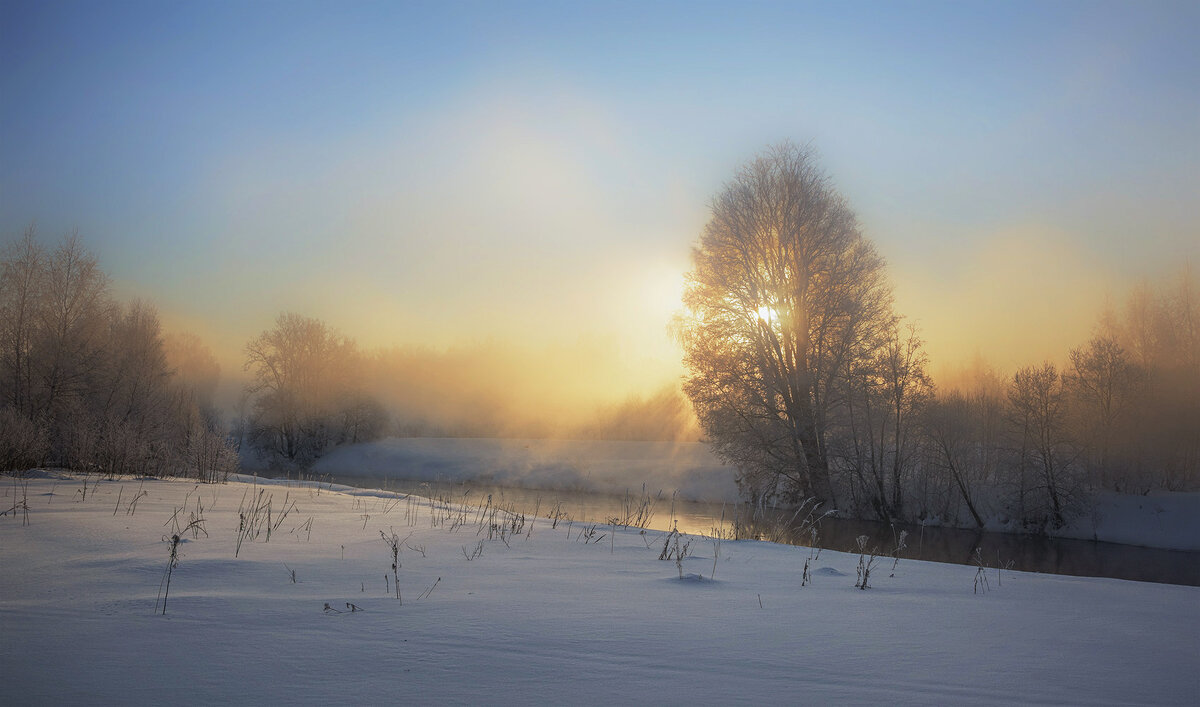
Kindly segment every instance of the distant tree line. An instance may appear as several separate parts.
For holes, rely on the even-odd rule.
[[[210,351],[193,336],[163,337],[156,309],[139,299],[125,304],[112,299],[108,279],[91,253],[71,234],[52,248],[44,247],[31,226],[22,238],[6,246],[0,255],[0,472],[47,465],[112,474],[178,475],[213,481],[237,469],[237,457],[224,432],[212,400],[219,369]]]
[[[991,520],[1029,531],[1060,527],[1087,507],[1087,494],[1100,488],[1133,493],[1200,488],[1200,306],[1191,274],[1158,293],[1145,286],[1134,293],[1122,318],[1109,313],[1093,339],[1072,351],[1065,371],[1050,363],[1023,367],[1007,379],[985,372],[960,390],[937,390],[918,330],[894,312],[883,260],[859,231],[855,216],[819,168],[812,151],[784,143],[748,163],[713,201],[712,216],[694,250],[683,301],[688,311],[675,323],[689,372],[684,387],[713,450],[736,468],[742,494],[753,503],[795,502],[811,498],[852,515],[882,519],[983,525]]]
[[[288,470],[305,469],[335,446],[372,441],[387,436],[507,437],[543,437],[552,436],[610,440],[695,440],[699,434],[688,402],[674,384],[645,397],[634,395],[618,403],[598,408],[590,419],[559,424],[514,408],[514,395],[504,389],[517,384],[526,364],[474,350],[439,352],[422,349],[386,349],[368,352],[321,320],[287,312],[277,318],[275,326],[247,344],[245,369],[252,375],[234,428],[244,451],[271,467]]]
[[[97,259],[74,234],[47,248],[32,227],[0,251],[0,471],[52,466],[109,474],[179,475],[211,480],[237,470],[243,459],[284,471],[304,470],[337,445],[371,441],[386,436],[569,436],[596,439],[694,439],[698,434],[687,402],[675,387],[598,409],[592,418],[564,423],[531,413],[509,389],[531,373],[514,353],[485,349],[432,350],[391,348],[368,352],[321,320],[292,313],[280,314],[273,327],[246,344],[244,369],[250,377],[231,425],[226,425],[214,401],[221,370],[210,349],[194,334],[163,334],[156,310],[147,301],[116,302]]]
[[[693,442],[700,439],[701,434],[690,404],[676,383],[662,387],[646,396],[632,395],[615,404],[601,407],[590,421],[584,422],[571,430],[571,436],[582,439],[629,441],[652,441]]]
[[[1024,366],[1006,379],[988,370],[977,370],[963,384],[929,399],[921,411],[920,453],[914,456],[905,484],[920,501],[919,512],[957,523],[980,523],[988,517],[1010,520],[1031,528],[1054,527],[1088,508],[1088,496],[1094,489],[1140,494],[1155,490],[1200,491],[1200,299],[1193,273],[1186,269],[1172,281],[1155,289],[1144,283],[1130,295],[1123,312],[1109,311],[1102,318],[1092,339],[1069,352],[1068,363],[1061,370],[1052,363]]]
[[[700,436],[691,407],[675,382],[644,394],[633,393],[616,399],[605,399],[609,391],[602,390],[588,375],[604,354],[567,347],[545,348],[533,351],[502,342],[485,341],[439,349],[422,346],[388,347],[371,352],[364,362],[367,385],[391,413],[394,434],[401,436],[543,438],[571,438],[613,440],[695,441]],[[613,371],[607,370],[599,377],[612,381]]]

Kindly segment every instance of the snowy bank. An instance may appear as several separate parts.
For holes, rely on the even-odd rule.
[[[1200,551],[1200,493],[1158,492],[1142,495],[1128,495],[1102,491],[1092,498],[1093,510],[1055,534],[1064,537],[1186,551]]]
[[[513,518],[389,493],[330,490],[327,485],[234,483],[206,486],[180,481],[95,481],[45,475],[27,481],[2,480],[0,524],[0,659],[5,666],[4,699],[19,704],[491,704],[496,703],[651,704],[776,703],[843,704],[1194,704],[1200,689],[1200,588],[1034,574],[903,560],[879,559],[865,592],[854,587],[859,556],[749,541],[717,543],[695,536],[682,562],[660,561],[664,534],[570,522]],[[168,596],[161,596],[172,536],[190,524],[179,545]],[[397,541],[399,564],[393,569],[391,538]]]

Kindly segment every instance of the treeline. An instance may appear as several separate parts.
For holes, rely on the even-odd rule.
[[[642,395],[636,393],[605,401],[611,393],[596,382],[615,378],[611,368],[592,376],[593,367],[602,363],[603,352],[582,351],[568,346],[532,350],[494,341],[486,341],[440,349],[416,346],[386,348],[371,353],[365,365],[370,387],[392,414],[397,436],[552,438],[676,441],[698,439],[699,432],[689,404],[675,383]]]
[[[49,249],[30,231],[0,252],[0,472],[48,465],[111,474],[179,475],[213,480],[237,469],[240,456],[286,471],[306,468],[334,447],[393,435],[547,437],[632,440],[690,440],[699,434],[692,407],[675,386],[601,407],[582,407],[564,395],[552,378],[530,394],[539,373],[512,353],[489,347],[443,351],[415,348],[366,351],[322,321],[289,313],[245,346],[245,369],[251,376],[231,429],[213,403],[220,371],[212,352],[194,335],[164,335],[154,308],[143,301],[116,302],[95,257],[71,235]],[[959,381],[935,387],[919,334],[885,307],[830,340],[841,364],[816,371],[814,418],[820,454],[828,459],[829,499],[855,516],[964,525],[1004,524],[1016,530],[1057,528],[1088,509],[1088,495],[1099,489],[1141,494],[1154,490],[1200,490],[1200,300],[1189,270],[1162,287],[1140,286],[1123,306],[1104,314],[1093,337],[1068,353],[1064,367],[1042,362],[1003,376],[981,366]],[[739,482],[749,501],[802,498],[805,487],[786,471],[809,461],[788,455],[786,418],[770,410],[711,406],[706,415],[738,433],[723,448],[739,450]],[[756,393],[755,378],[738,367],[748,359],[733,350],[715,358],[713,396]],[[768,334],[787,321],[780,308],[753,311],[751,323]]]
[[[117,302],[97,258],[72,234],[48,248],[32,228],[0,250],[0,471],[52,466],[110,474],[178,475],[211,480],[237,470],[242,459],[284,470],[305,469],[336,445],[370,441],[386,436],[562,436],[598,439],[678,439],[697,435],[688,406],[676,388],[666,389],[565,421],[563,400],[555,407],[553,383],[538,397],[513,392],[539,376],[516,352],[487,346],[439,351],[417,348],[365,351],[323,321],[295,314],[281,314],[273,327],[245,345],[245,369],[252,377],[229,426],[214,401],[221,370],[210,349],[193,334],[164,334],[155,308],[145,301]]]
[[[1008,377],[983,373],[963,387],[936,389],[920,335],[896,312],[883,258],[860,230],[856,216],[819,166],[813,149],[783,142],[750,159],[712,201],[712,213],[693,252],[677,328],[688,374],[683,387],[715,452],[736,468],[740,492],[753,503],[813,501],[857,517],[953,524],[1002,524],[1014,530],[1037,531],[1061,527],[1088,507],[1087,494],[1100,489],[1139,493],[1200,488],[1200,306],[1190,271],[1159,291],[1146,286],[1135,292],[1122,313],[1106,314],[1094,337],[1070,352],[1065,369],[1050,363],[1025,366]]]
[[[20,239],[4,248],[0,265],[0,470],[21,470],[46,465],[109,474],[179,475],[211,481],[237,469],[237,454],[227,439],[212,398],[220,371],[210,351],[194,336],[164,337],[155,308],[143,301],[116,302],[97,260],[72,234],[52,248],[44,247],[31,226]]]
[[[288,313],[278,316],[275,326],[246,345],[246,367],[254,379],[247,389],[235,427],[235,435],[245,451],[256,456],[259,463],[281,469],[305,469],[334,447],[394,436],[503,437],[561,437],[616,440],[695,440],[699,432],[687,401],[674,385],[646,397],[634,396],[612,406],[602,406],[589,417],[573,410],[576,421],[555,418],[557,400],[511,389],[531,375],[529,364],[495,349],[475,348],[441,352],[418,348],[363,351],[353,341],[318,319]],[[540,402],[545,409],[532,411]]]
[[[1032,531],[1058,527],[1089,508],[1088,496],[1097,489],[1142,494],[1155,490],[1200,490],[1200,301],[1191,271],[1184,271],[1171,283],[1156,289],[1144,284],[1133,291],[1123,309],[1104,314],[1092,339],[1071,350],[1062,369],[1050,362],[1025,366],[1006,377],[982,367],[953,386],[936,389],[927,372],[928,362],[914,330],[891,338],[847,384],[848,394],[829,425],[828,439],[839,505],[861,516],[912,521],[931,519],[954,525],[984,525],[988,520]]]

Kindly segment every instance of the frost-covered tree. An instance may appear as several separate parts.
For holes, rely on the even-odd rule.
[[[52,250],[42,247],[31,227],[22,238],[6,247],[0,260],[0,464],[25,468],[44,463],[109,474],[185,474],[214,479],[236,468],[236,460],[222,434],[210,428],[199,437],[189,432],[193,406],[179,403],[173,373],[167,361],[158,315],[153,306],[140,300],[121,306],[110,298],[107,278],[96,259],[73,233]],[[197,467],[189,462],[189,450],[201,442],[211,450],[212,466]]]
[[[752,499],[780,494],[834,501],[828,438],[831,411],[844,402],[846,373],[875,355],[875,343],[893,322],[890,289],[884,277],[884,261],[859,231],[855,216],[819,168],[811,150],[786,144],[768,150],[745,166],[714,200],[710,219],[694,251],[683,300],[687,311],[677,324],[689,374],[683,387],[715,452],[739,469],[741,488]]]
[[[307,467],[331,445],[373,439],[382,434],[386,418],[380,406],[358,388],[362,362],[354,343],[318,319],[287,313],[278,316],[274,328],[263,333],[247,344],[245,368],[253,374],[253,382],[249,388],[251,414],[247,424],[247,435],[252,445],[269,456],[272,461],[286,466]]]
[[[1064,377],[1064,381],[1073,398],[1073,408],[1077,439],[1086,449],[1091,475],[1096,482],[1109,487],[1113,486],[1121,446],[1129,437],[1125,423],[1141,380],[1141,372],[1130,360],[1124,349],[1113,337],[1096,336],[1086,345],[1070,351],[1070,370]]]
[[[109,295],[108,278],[101,270],[95,256],[72,234],[64,239],[48,256],[41,284],[34,345],[36,352],[33,358],[33,410],[35,415],[64,420],[86,413],[82,400],[106,363],[106,345],[110,318],[113,313],[113,304]]]
[[[0,373],[0,400],[26,416],[32,415],[33,366],[34,345],[45,272],[46,252],[37,239],[34,227],[30,225],[21,239],[5,248],[0,265]]]
[[[1075,506],[1081,489],[1075,466],[1075,453],[1067,433],[1067,397],[1057,368],[1051,362],[1039,366],[1027,366],[1017,371],[1011,382],[1008,394],[1018,459],[1017,497],[1023,519],[1037,523],[1048,522],[1055,528],[1062,527]]]
[[[956,390],[933,401],[924,414],[924,430],[928,444],[928,475],[939,469],[946,474],[975,525],[981,528],[985,525],[978,496],[977,483],[983,480],[979,467],[980,453],[986,443],[981,432],[986,429],[982,419],[986,412],[978,400],[971,400]],[[949,499],[946,499],[947,510],[950,505]]]
[[[918,454],[921,442],[920,420],[932,396],[933,384],[926,370],[928,361],[915,326],[901,327],[897,321],[884,332],[877,345],[873,345],[874,354],[847,368],[844,380],[846,403],[837,417],[842,421],[830,446],[846,478],[843,484],[857,507],[887,521],[904,519],[906,499],[915,489],[914,477],[920,474]]]

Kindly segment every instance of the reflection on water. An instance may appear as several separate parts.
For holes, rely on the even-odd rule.
[[[899,553],[901,558],[974,565],[980,557],[987,566],[1024,571],[1200,586],[1200,552],[1184,552],[1099,542],[904,524],[890,525],[878,522],[849,519],[825,518],[818,521],[816,546],[843,552],[857,552],[857,536],[869,536],[868,548],[876,546],[881,554],[891,554],[901,531],[907,531],[906,548]],[[668,496],[645,494],[639,488],[621,496],[585,492],[518,488],[473,483],[433,483],[393,478],[322,476],[321,480],[364,488],[375,488],[478,505],[490,501],[492,505],[527,514],[546,515],[559,508],[565,520],[602,524],[614,519],[636,519],[638,512],[649,515],[645,527],[657,530],[677,529],[686,534],[734,536],[735,529],[743,536],[769,537],[806,546],[813,540],[807,529],[797,529],[804,519],[789,511],[766,510],[753,515],[745,504],[719,504],[684,501]]]

